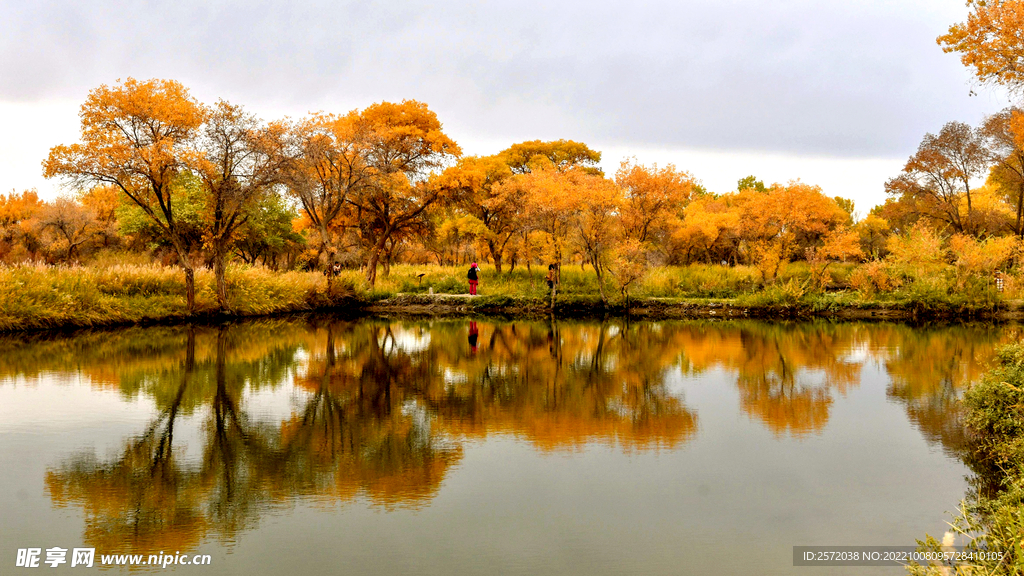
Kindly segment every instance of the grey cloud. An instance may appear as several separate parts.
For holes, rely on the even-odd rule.
[[[991,99],[968,99],[967,74],[954,56],[942,54],[933,38],[966,13],[962,1],[764,2],[759,1],[615,3],[573,2],[479,2],[456,0],[413,4],[372,2],[258,3],[179,1],[175,2],[66,2],[8,3],[0,11],[0,100],[83,96],[91,87],[128,76],[178,78],[204,98],[222,96],[259,109],[259,105],[340,111],[384,99],[416,98],[428,102],[446,124],[488,139],[554,138],[565,137],[650,146],[758,150],[842,156],[887,156],[908,154],[924,134],[953,119],[973,121],[994,108]]]

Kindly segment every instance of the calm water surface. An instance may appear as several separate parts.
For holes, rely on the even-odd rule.
[[[793,568],[794,545],[912,545],[927,532],[938,536],[968,486],[955,398],[984,370],[998,344],[1019,337],[1018,326],[914,327],[884,324],[717,322],[535,322],[359,320],[316,319],[245,322],[224,327],[155,327],[65,336],[0,337],[0,574],[34,573],[15,567],[17,548],[92,547],[100,554],[210,554],[211,566],[167,567],[166,571],[201,574],[900,574],[901,568]],[[88,573],[66,565],[43,573]]]

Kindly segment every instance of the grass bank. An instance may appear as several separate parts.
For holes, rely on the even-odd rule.
[[[180,269],[153,265],[118,265],[99,267],[74,267],[31,265],[0,267],[0,327],[2,331],[129,324],[171,320],[188,316],[185,297],[184,275]],[[261,268],[233,268],[228,276],[228,297],[233,313],[247,317],[313,309],[330,305],[331,301],[326,295],[324,278],[321,274],[298,272],[275,273]],[[217,310],[213,272],[199,269],[196,274],[196,299],[198,315],[211,315]]]
[[[604,287],[609,302],[602,302],[596,276],[590,268],[564,267],[554,309],[561,314],[602,313],[629,313],[636,316],[667,317],[715,316],[764,318],[830,316],[853,318],[1024,318],[1016,293],[1000,293],[988,285],[959,287],[947,277],[903,283],[890,291],[865,291],[852,288],[851,279],[858,267],[853,264],[839,264],[829,268],[829,290],[814,290],[810,285],[811,272],[806,263],[791,263],[774,282],[766,286],[753,266],[694,265],[652,268],[631,290],[628,303],[610,282]],[[363,300],[378,310],[406,309],[434,313],[468,311],[509,313],[548,310],[550,304],[545,279],[546,270],[537,267],[498,274],[491,268],[484,266],[477,299],[451,298],[469,294],[465,268],[401,265],[393,267],[389,277],[380,277],[373,291],[366,288],[358,271],[345,271],[339,279]]]
[[[808,289],[809,269],[799,263],[788,266],[785,274],[769,285],[763,285],[755,268],[743,266],[694,265],[651,269],[632,289],[628,300],[609,282],[605,287],[608,303],[602,301],[594,270],[565,266],[555,303],[555,313],[570,316],[629,313],[641,317],[792,317],[831,316],[853,318],[957,317],[962,318],[1019,317],[1018,304],[991,290],[960,292],[937,282],[909,284],[895,291],[866,294],[848,287],[853,265],[838,265],[832,268],[829,291]],[[329,295],[325,277],[317,272],[274,272],[259,267],[234,266],[228,268],[228,299],[233,315],[256,316],[342,307],[361,309],[434,314],[467,312],[517,315],[549,312],[550,302],[544,269],[537,267],[498,274],[492,267],[483,267],[479,296],[468,299],[468,283],[464,267],[395,265],[388,276],[379,275],[376,287],[368,287],[360,270],[343,270]],[[0,331],[146,323],[186,318],[184,278],[181,269],[153,264],[109,264],[78,267],[27,265],[0,267]],[[213,273],[201,269],[196,273],[197,315],[210,316],[217,312]]]
[[[950,524],[951,530],[944,538],[947,544],[966,545],[971,552],[994,551],[998,553],[980,555],[972,567],[960,569],[956,574],[1001,575],[1024,575],[1024,344],[1017,343],[1000,350],[998,365],[979,382],[966,391],[963,401],[966,412],[966,423],[971,440],[964,459],[975,473],[971,488],[957,515]],[[912,567],[910,573],[918,575],[946,575],[954,572],[936,567]],[[929,535],[923,544],[930,550],[940,550],[942,543]]]

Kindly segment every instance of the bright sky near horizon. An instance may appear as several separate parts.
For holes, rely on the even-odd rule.
[[[884,181],[897,173],[923,137],[952,119],[973,123],[1009,104],[1004,94],[975,86],[956,56],[942,53],[934,38],[967,15],[963,0],[852,0],[847,2],[724,0],[715,3],[670,1],[634,3],[443,0],[410,5],[394,2],[242,2],[194,1],[124,3],[112,0],[86,2],[44,1],[0,3],[0,192],[36,188],[47,198],[59,193],[59,183],[42,179],[40,164],[51,146],[78,140],[78,108],[91,88],[125,78],[177,78],[206,103],[221,98],[240,103],[264,118],[299,117],[312,110],[343,112],[383,100],[417,99],[427,103],[467,154],[489,154],[522,140],[563,138],[582,141],[604,153],[603,167],[610,175],[626,155],[645,163],[673,164],[694,174],[712,191],[729,192],[748,173],[769,182],[797,179],[821,186],[827,194],[854,198],[861,213],[884,200]]]

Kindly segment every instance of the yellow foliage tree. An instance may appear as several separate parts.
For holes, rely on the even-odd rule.
[[[1018,246],[1018,241],[1013,237],[995,237],[984,240],[978,240],[969,236],[958,234],[951,238],[949,244],[951,250],[956,259],[954,263],[957,271],[957,287],[962,289],[969,278],[989,278],[1011,258]]]
[[[635,159],[623,160],[615,177],[615,182],[622,188],[624,200],[621,215],[624,232],[627,237],[636,239],[643,243],[656,239],[661,240],[674,224],[678,222],[683,211],[697,193],[699,184],[694,177],[685,171],[679,171],[672,163],[660,169],[656,163],[650,167],[637,163]]]
[[[195,158],[194,141],[208,113],[207,109],[192,97],[184,86],[174,80],[156,80],[140,81],[129,78],[113,87],[104,85],[91,91],[81,109],[81,143],[53,147],[43,165],[46,178],[62,177],[83,188],[99,185],[114,185],[133,201],[174,247],[185,274],[187,306],[190,312],[195,310],[194,264],[177,219],[172,194],[174,178]]]
[[[973,9],[965,22],[952,25],[945,34],[938,37],[937,41],[946,53],[959,52],[962,64],[972,69],[980,82],[999,84],[1016,91],[1024,85],[1024,46],[1020,32],[1024,27],[1024,3],[1019,0],[967,0],[967,5]]]

